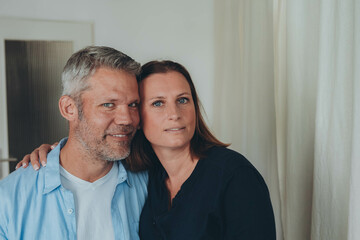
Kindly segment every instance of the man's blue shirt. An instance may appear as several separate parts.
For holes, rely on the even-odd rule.
[[[53,240],[76,239],[76,223],[74,198],[72,193],[61,185],[59,160],[60,150],[66,143],[66,139],[63,139],[57,147],[48,154],[46,167],[42,167],[38,172],[29,167],[25,169],[21,168],[11,174],[6,178],[0,182],[0,239],[32,239],[51,239]],[[139,219],[147,194],[147,188],[148,176],[147,172],[133,173],[126,170],[120,161],[117,162],[119,168],[118,181],[112,201],[111,208],[112,217],[115,239],[133,240],[139,239],[138,233]]]

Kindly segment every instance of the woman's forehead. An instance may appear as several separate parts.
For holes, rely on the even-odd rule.
[[[182,92],[186,91],[190,91],[190,86],[185,77],[180,73],[173,71],[172,72],[151,74],[140,83],[140,92],[153,93],[157,92],[158,91],[182,91]]]

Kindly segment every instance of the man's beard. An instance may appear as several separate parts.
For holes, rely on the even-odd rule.
[[[130,147],[131,141],[135,133],[135,128],[131,125],[121,125],[108,129],[104,132],[102,138],[96,135],[100,133],[93,133],[94,128],[92,128],[88,123],[84,116],[75,130],[75,135],[76,137],[90,156],[97,159],[107,161],[115,161],[124,159],[128,157],[130,153]],[[132,134],[129,139],[125,141],[113,142],[111,143],[107,141],[106,136],[110,133],[117,133],[120,132],[131,132]]]

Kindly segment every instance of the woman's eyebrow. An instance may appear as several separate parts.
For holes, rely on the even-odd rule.
[[[150,98],[146,101],[148,101],[156,99],[166,99],[166,97],[162,96],[156,96],[154,97]],[[192,95],[188,92],[184,92],[179,94],[175,97],[178,97],[186,95]]]
[[[156,96],[154,97],[153,97],[149,99],[148,100],[148,101],[156,99],[165,99],[165,97],[161,96]]]
[[[177,97],[185,95],[192,95],[188,92],[185,92],[178,94]]]

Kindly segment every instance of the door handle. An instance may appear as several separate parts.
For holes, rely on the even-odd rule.
[[[6,158],[4,159],[0,159],[0,162],[17,162],[17,158]]]

